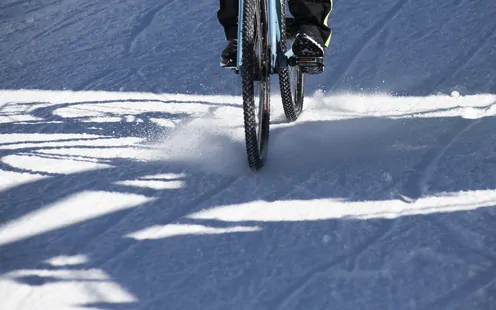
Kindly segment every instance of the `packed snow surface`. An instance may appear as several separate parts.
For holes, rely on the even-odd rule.
[[[257,173],[248,170],[245,149],[240,77],[217,66],[225,36],[216,19],[217,1],[143,1],[3,0],[0,9],[0,310],[78,309],[340,309],[402,309],[496,310],[496,48],[496,1],[422,1],[392,0],[366,3],[359,1],[335,2],[328,24],[334,29],[324,74],[306,77],[305,109],[298,122],[286,123],[275,76],[272,80],[270,145],[267,165]]]

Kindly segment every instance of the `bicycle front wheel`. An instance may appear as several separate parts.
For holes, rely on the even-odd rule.
[[[250,169],[254,170],[258,170],[264,166],[268,151],[270,112],[270,53],[267,35],[268,30],[267,7],[266,0],[245,0],[243,6],[242,41],[242,64],[241,73],[242,77],[245,136],[247,156]]]
[[[289,66],[284,68],[280,68],[278,72],[281,96],[284,112],[287,119],[290,122],[297,120],[303,109],[304,93],[304,76],[298,64],[294,66]],[[284,54],[288,49],[288,43],[292,41],[288,38],[288,34],[286,14],[286,0],[281,0],[281,47]]]

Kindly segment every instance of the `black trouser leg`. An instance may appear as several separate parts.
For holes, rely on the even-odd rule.
[[[326,48],[329,43],[332,32],[328,25],[328,18],[332,8],[332,0],[288,0],[290,14],[293,15],[296,29],[302,32],[309,33],[321,39]]]
[[[217,17],[220,23],[224,28],[226,39],[228,40],[237,39],[237,34],[238,10],[239,0],[220,0],[220,7],[217,13]]]
[[[289,8],[291,15],[294,17],[296,25],[300,31],[310,33],[320,38],[327,48],[332,32],[328,26],[327,21],[332,8],[332,0],[288,0]],[[237,38],[237,30],[238,10],[239,0],[220,0],[220,8],[217,13],[217,16],[220,23],[224,28],[226,39],[230,40]]]

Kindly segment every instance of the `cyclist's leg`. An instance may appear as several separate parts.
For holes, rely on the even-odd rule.
[[[332,31],[328,25],[328,20],[333,4],[332,0],[288,0],[289,8],[291,14],[294,18],[295,26],[298,30],[298,33],[305,33],[318,42],[320,46],[327,47],[329,44],[332,32]]]
[[[237,38],[238,11],[239,0],[220,0],[220,7],[217,13],[217,17],[220,23],[224,27],[225,36],[227,40],[232,40]]]
[[[231,67],[235,65],[235,61],[237,53],[238,10],[239,0],[220,0],[220,7],[217,13],[217,17],[221,25],[223,26],[226,40],[228,41],[227,44],[221,53],[220,62],[220,67]]]

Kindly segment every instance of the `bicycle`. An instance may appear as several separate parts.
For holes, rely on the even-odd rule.
[[[278,73],[283,108],[287,121],[292,122],[298,119],[303,109],[304,95],[304,75],[300,68],[304,66],[323,66],[323,57],[296,57],[286,44],[293,39],[295,34],[292,30],[293,18],[286,17],[286,0],[239,0],[238,31],[238,47],[236,65],[229,67],[242,77],[242,92],[244,116],[245,138],[247,156],[250,169],[255,171],[261,169],[265,164],[268,152],[270,119],[270,76]],[[258,99],[255,95],[255,85],[260,87]],[[258,100],[258,114],[255,111],[255,99]],[[257,114],[258,123],[255,118]]]

